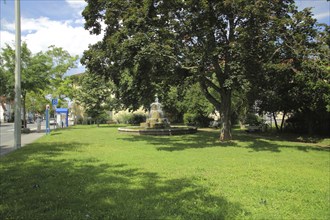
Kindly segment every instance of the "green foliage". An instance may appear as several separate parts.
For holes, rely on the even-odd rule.
[[[46,105],[49,104],[49,100],[45,98],[44,94],[42,93],[29,92],[27,95],[26,100],[26,108],[28,112],[30,112],[42,114],[45,110]]]
[[[318,114],[311,112],[296,112],[292,114],[291,114],[289,118],[286,120],[286,125],[285,130],[288,132],[303,134],[309,133],[311,135],[325,135],[325,136],[329,135],[330,125],[330,113],[328,112],[319,112]],[[309,130],[312,129],[312,131]]]
[[[90,121],[91,121],[90,124],[106,124],[110,118],[109,114],[105,111],[101,112],[97,117],[93,117]]]
[[[184,123],[188,125],[195,125],[196,121],[195,120],[196,116],[193,114],[189,113],[185,113],[184,116]]]
[[[23,41],[21,52],[21,90],[24,115],[26,115],[26,111],[38,112],[40,113],[44,111],[46,104],[49,104],[49,100],[45,99],[46,95],[52,94],[52,97],[59,97],[61,98],[60,102],[65,103],[64,97],[72,97],[71,82],[67,79],[63,79],[64,74],[71,68],[75,67],[75,62],[78,57],[73,57],[66,51],[61,48],[57,48],[53,46],[46,52],[41,52],[34,54],[29,50],[27,44]],[[0,56],[2,64],[0,70],[1,89],[0,94],[13,99],[14,95],[14,91],[15,51],[8,43],[1,51]]]
[[[252,126],[258,126],[263,124],[263,119],[259,116],[253,113],[248,113],[244,122],[244,123],[249,125]]]
[[[273,39],[273,26],[287,16],[293,0],[281,1],[258,1],[257,7],[254,1],[123,1],[113,0],[105,1],[89,2],[83,13],[86,21],[85,26],[91,33],[100,34],[102,19],[107,25],[104,40],[92,46],[84,54],[82,61],[89,69],[96,73],[112,79],[116,86],[117,94],[126,106],[134,109],[142,105],[146,106],[152,102],[155,94],[167,93],[174,86],[184,84],[187,79],[194,79],[199,85],[205,97],[222,115],[224,124],[221,139],[226,140],[231,139],[231,98],[233,91],[247,90],[246,86],[249,78],[253,78],[253,73],[259,65],[257,57],[263,57],[268,51],[261,48]]]
[[[76,91],[74,96],[78,104],[83,106],[88,116],[93,118],[94,120],[98,121],[105,112],[113,109],[116,107],[112,106],[115,100],[112,97],[112,89],[113,87],[111,83],[104,79],[104,77],[94,74],[90,72],[85,72],[79,79],[79,87]]]
[[[185,113],[184,116],[184,123],[191,126],[206,127],[208,127],[213,119],[209,118],[209,117],[197,114],[191,113]]]
[[[183,100],[184,96],[183,92],[184,88],[182,87],[171,86],[168,92],[166,93],[159,94],[160,98],[160,101],[162,105],[162,108],[165,114],[165,117],[172,123],[182,123],[183,121],[183,115],[185,111],[185,106]]]
[[[26,115],[26,104],[27,94],[41,93],[49,86],[50,78],[50,73],[52,64],[51,60],[45,53],[41,52],[34,54],[28,49],[27,44],[23,42],[21,50],[21,91],[23,107],[23,115]],[[2,50],[0,55],[3,63],[4,68],[3,69],[6,73],[3,75],[6,77],[5,82],[6,91],[2,91],[8,96],[12,98],[14,94],[15,68],[15,51],[10,45],[6,44],[6,45]],[[24,116],[23,120],[26,120]]]
[[[21,68],[21,91],[24,98],[27,92],[37,92],[44,89],[49,84],[51,65],[51,60],[44,53],[40,52],[34,55],[31,52],[28,48],[26,43],[22,43]],[[3,71],[7,72],[6,75],[10,90],[14,91],[13,87],[14,87],[15,58],[15,51],[10,45],[6,44],[1,53],[1,58],[3,61]]]
[[[162,96],[161,102],[164,106],[163,110],[165,111],[166,115],[169,119],[171,123],[183,123],[183,114],[188,113],[188,115],[194,115],[200,118],[207,118],[210,113],[214,112],[214,108],[211,103],[209,103],[203,94],[198,84],[196,83],[191,83],[187,82],[183,85],[177,86],[172,86],[168,92]]]
[[[51,74],[50,83],[50,87],[47,94],[51,94],[53,98],[58,98],[63,100],[65,98],[72,98],[74,91],[72,82],[70,77],[65,78],[65,74],[72,68],[76,67],[76,63],[79,57],[70,55],[70,53],[62,48],[59,48],[52,45],[46,53],[47,56],[51,58],[52,62],[52,66],[50,74]]]
[[[3,96],[8,96],[6,97],[10,96],[11,90],[9,88],[9,78],[7,74],[9,73],[6,71],[5,70],[2,63],[3,62],[2,59],[1,54],[0,56],[0,87],[0,95]]]
[[[115,120],[118,122],[116,123],[123,124],[140,125],[140,123],[145,122],[147,117],[146,118],[146,114],[141,113],[137,112],[132,112],[122,111],[115,116]]]
[[[327,121],[329,117],[326,112],[329,105],[330,83],[329,57],[330,51],[326,39],[329,32],[329,26],[325,25],[321,26],[317,24],[315,19],[313,19],[310,9],[306,9],[297,12],[296,8],[292,8],[290,17],[277,24],[277,39],[269,47],[269,53],[264,56],[265,61],[262,67],[262,73],[253,83],[258,91],[257,99],[259,100],[261,111],[274,112],[295,113],[301,116],[305,124],[309,126],[307,130],[311,133],[316,131],[318,121]]]
[[[133,117],[133,113],[124,111],[123,111],[119,113],[113,118],[118,122],[116,123],[123,124],[129,124],[129,120],[130,122]]]
[[[128,121],[130,123],[128,124],[136,125],[140,125],[140,123],[145,122],[146,122],[146,115],[144,114],[138,113],[134,113],[132,118]]]
[[[116,84],[116,94],[125,106],[131,109],[138,109],[141,105],[148,106],[154,99],[155,93],[159,94],[168,89],[167,85],[171,75],[174,81],[173,64],[170,57],[174,48],[174,42],[169,39],[163,41],[158,34],[164,30],[156,30],[159,28],[151,26],[153,22],[150,16],[154,17],[152,10],[153,3],[149,1],[136,1],[132,2],[122,1],[109,1],[108,3],[102,2],[95,3],[89,2],[83,13],[86,20],[85,27],[89,29],[93,33],[100,34],[100,25],[97,18],[103,18],[108,25],[106,35],[103,41],[91,46],[88,51],[85,51],[82,61],[90,70],[98,74],[103,75],[111,79]]]
[[[180,91],[183,96],[183,102],[182,104],[185,111],[191,113],[202,116],[207,116],[214,111],[214,106],[209,102],[207,100],[198,84],[194,83],[196,84],[190,84],[184,91]]]
[[[77,123],[77,124],[81,124],[79,125],[83,124],[84,119],[82,118],[78,118]]]

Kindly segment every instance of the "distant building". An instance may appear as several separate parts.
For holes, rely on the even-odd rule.
[[[13,102],[8,100],[5,96],[0,96],[0,122],[6,122],[10,121],[12,116],[13,110],[12,105],[13,107]]]

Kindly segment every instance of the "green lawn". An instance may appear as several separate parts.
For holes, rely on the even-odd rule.
[[[0,219],[214,219],[330,219],[330,166],[329,139],[320,139],[315,143],[305,143],[296,138],[288,141],[276,136],[262,136],[234,130],[234,141],[227,143],[217,142],[218,131],[204,130],[192,135],[182,136],[134,136],[118,133],[116,127],[103,127],[78,126],[67,129],[54,131],[50,136],[45,136],[37,141],[0,159]]]

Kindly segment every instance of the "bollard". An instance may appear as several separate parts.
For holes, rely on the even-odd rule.
[[[37,132],[39,133],[41,130],[41,119],[39,116],[37,119]]]

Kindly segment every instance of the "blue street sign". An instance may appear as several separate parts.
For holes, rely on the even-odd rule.
[[[58,104],[58,99],[52,99],[52,104],[53,106],[57,106]]]

